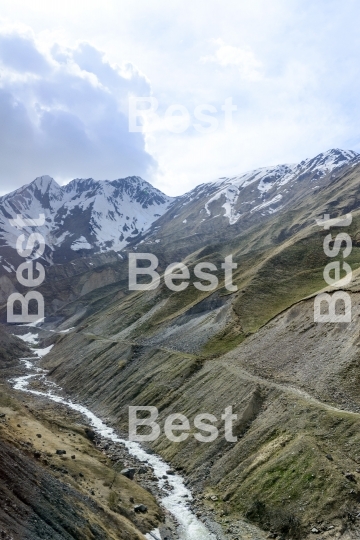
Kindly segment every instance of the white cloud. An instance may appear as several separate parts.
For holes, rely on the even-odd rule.
[[[45,53],[41,52],[30,31],[26,33],[7,29],[0,33],[0,137],[1,156],[0,179],[2,189],[13,188],[31,180],[35,177],[47,173],[58,178],[69,179],[76,177],[116,178],[133,175],[147,176],[155,165],[153,157],[146,151],[144,134],[128,132],[128,95],[142,95],[151,93],[149,82],[133,65],[119,66],[108,61],[103,53],[88,43],[80,43],[72,48],[53,45]]]
[[[242,48],[229,45],[223,42],[221,38],[214,41],[214,42],[218,47],[214,55],[205,56],[201,57],[201,62],[205,63],[210,62],[216,63],[223,67],[236,67],[239,71],[242,78],[251,81],[257,81],[261,79],[261,72],[262,64],[255,56],[253,52],[249,46]]]
[[[295,162],[334,146],[360,150],[360,75],[358,27],[360,4],[352,0],[301,0],[239,0],[199,0],[184,7],[182,0],[137,0],[88,0],[53,2],[13,0],[2,5],[2,16],[7,18],[7,34],[15,24],[22,36],[32,27],[31,39],[50,66],[49,76],[31,72],[18,72],[4,65],[1,79],[5,93],[0,95],[0,111],[7,109],[7,128],[0,146],[2,165],[0,190],[6,185],[28,181],[35,175],[47,173],[62,179],[75,176],[118,177],[131,169],[133,174],[141,174],[169,194],[179,194],[201,182],[278,162]],[[186,107],[194,123],[194,108],[202,104],[210,104],[217,109],[218,131],[208,134],[199,134],[191,127],[182,134],[169,133],[165,128],[164,111],[176,102]],[[141,96],[153,95],[159,102],[157,130],[129,140],[124,123],[128,91]],[[229,96],[237,107],[233,131],[225,129],[221,106]],[[50,151],[40,151],[48,141],[37,137],[46,127],[50,135]],[[59,44],[65,60],[50,52],[55,42]],[[151,155],[158,163],[158,168],[147,169]],[[124,73],[126,62],[139,67],[140,72],[133,68]],[[78,39],[92,45],[87,50],[79,45]],[[8,166],[18,154],[21,159],[12,167]],[[92,143],[96,151],[88,153]],[[66,139],[57,135],[67,132]]]

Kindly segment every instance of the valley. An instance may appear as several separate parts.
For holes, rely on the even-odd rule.
[[[36,364],[46,371],[46,380],[59,386],[63,399],[82,405],[126,441],[129,435],[129,407],[157,407],[161,436],[142,444],[143,451],[164,461],[184,480],[194,497],[190,511],[211,531],[198,538],[238,539],[287,538],[358,538],[360,523],[360,445],[359,340],[358,319],[360,315],[360,167],[358,154],[334,149],[297,165],[271,167],[201,185],[187,195],[163,202],[162,213],[126,241],[119,252],[78,231],[92,247],[88,252],[50,243],[42,261],[46,269],[46,280],[37,288],[45,298],[46,318],[33,327],[8,326],[6,331],[36,340],[37,346],[49,352]],[[49,463],[56,465],[61,459],[54,454],[59,423],[66,426],[63,444],[77,439],[84,465],[91,456],[92,483],[70,481],[81,501],[78,519],[86,510],[110,538],[138,538],[165,525],[174,537],[179,534],[161,495],[145,475],[145,483],[122,478],[118,486],[121,510],[114,512],[109,505],[109,488],[98,479],[113,474],[112,456],[118,449],[99,447],[86,440],[84,418],[35,394],[19,394],[9,386],[9,379],[26,375],[26,368],[18,359],[27,356],[25,342],[10,336],[12,356],[7,358],[9,346],[3,345],[1,375],[5,394],[12,404],[5,412],[14,431],[13,441],[5,425],[1,438],[15,447],[22,436],[16,407],[28,416],[24,403],[38,411],[39,423],[33,430],[49,429]],[[331,292],[322,275],[329,260],[322,247],[327,233],[316,222],[326,213],[334,217],[352,214],[352,223],[346,228],[353,245],[347,260],[353,271],[352,281],[341,288],[351,296],[352,323],[314,323],[314,296],[320,292]],[[0,318],[6,324],[6,300],[8,293],[26,291],[15,280],[16,255],[11,255],[11,240],[3,228],[4,261],[0,279],[2,299]],[[162,278],[156,288],[149,286],[149,278],[137,276],[143,290],[129,289],[129,259],[150,253],[158,260],[153,269]],[[168,439],[163,430],[166,418],[179,413],[190,419],[189,436],[179,443]],[[214,416],[219,436],[209,444],[196,439],[193,418],[202,413]],[[169,264],[181,262],[189,271],[188,286],[179,292],[168,287],[163,278]],[[213,264],[214,289],[195,287],[205,277],[196,275],[195,267],[200,264]],[[222,416],[229,407],[237,417],[232,428],[237,441],[226,440]],[[14,217],[24,211],[24,199],[6,196],[6,211]],[[26,217],[33,218],[43,202],[37,190],[27,200]],[[91,498],[114,522],[91,509],[80,498],[92,488]],[[230,254],[236,267],[232,269],[232,290],[221,266]],[[146,515],[133,514],[130,498],[149,507]],[[27,431],[36,451],[41,451],[42,439]],[[31,382],[31,390],[43,392],[40,375]],[[86,191],[76,195],[88,201],[99,195]],[[43,229],[43,235],[66,234],[61,225],[56,232]],[[127,528],[123,536],[115,532],[120,520]],[[78,457],[66,461],[66,468],[80,464]],[[80,452],[71,444],[66,455]],[[77,241],[72,230],[71,245]],[[343,231],[335,226],[332,234]],[[89,186],[81,181],[73,185]]]

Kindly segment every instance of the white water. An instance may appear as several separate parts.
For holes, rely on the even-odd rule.
[[[148,463],[153,469],[158,481],[158,486],[166,493],[160,503],[171,513],[180,527],[179,532],[181,540],[216,540],[216,536],[208,531],[204,524],[192,513],[188,506],[192,498],[191,492],[185,486],[182,477],[178,475],[169,475],[167,480],[172,490],[166,489],[163,477],[171,467],[158,456],[148,453],[137,443],[128,441],[119,437],[113,429],[109,427],[85,407],[59,395],[61,388],[46,378],[46,371],[34,365],[34,357],[21,359],[27,369],[32,370],[31,374],[15,378],[11,381],[14,389],[51,399],[52,401],[66,405],[70,408],[83,414],[99,435],[116,443],[125,445],[130,454],[136,457],[139,461]],[[49,390],[45,392],[29,389],[30,380],[36,378],[41,379]],[[51,351],[51,346],[46,349],[32,349],[40,358]],[[145,536],[150,540],[160,539],[159,531],[155,530]]]

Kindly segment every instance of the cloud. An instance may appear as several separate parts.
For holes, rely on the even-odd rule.
[[[19,185],[39,174],[47,173],[61,179],[77,176],[114,177],[126,174],[140,174],[170,195],[180,194],[200,183],[221,176],[231,176],[252,168],[284,162],[297,162],[333,146],[360,151],[360,75],[358,27],[360,4],[354,0],[289,1],[285,0],[250,0],[222,2],[218,0],[198,0],[184,10],[184,2],[160,0],[138,2],[86,0],[43,3],[40,10],[35,2],[15,0],[3,3],[1,16],[8,34],[26,38],[28,50],[36,49],[47,64],[39,68],[36,60],[26,60],[26,66],[18,69],[20,59],[3,57],[0,82],[0,190]],[[159,101],[156,129],[150,133],[126,133],[128,94],[139,96],[153,96]],[[174,104],[185,106],[191,116],[191,127],[181,134],[169,133],[164,119],[166,110]],[[218,110],[213,115],[220,123],[215,133],[200,134],[192,126],[200,121],[194,115],[196,107],[207,103]],[[233,116],[233,130],[226,129],[222,105],[230,96],[237,108]],[[30,26],[36,31],[36,40],[29,30]],[[151,90],[149,82],[143,73],[151,78]],[[76,44],[79,39],[87,43]]]
[[[82,43],[73,48],[62,48],[56,44],[46,52],[40,52],[31,36],[18,33],[6,34],[0,32],[0,144],[1,166],[0,174],[1,192],[19,186],[42,174],[48,174],[64,180],[76,177],[117,178],[129,175],[147,176],[156,166],[156,162],[146,150],[143,133],[128,133],[128,97],[132,95],[151,95],[150,82],[131,63],[120,66],[110,63],[101,51],[87,43]]]
[[[212,62],[224,67],[236,67],[239,71],[242,78],[249,81],[257,81],[261,79],[261,69],[262,65],[260,61],[257,60],[253,52],[249,46],[242,48],[226,44],[220,39],[213,41],[218,47],[214,55],[212,55],[201,57],[201,62],[205,63]]]
[[[0,34],[0,56],[2,63],[18,72],[26,73],[28,72],[42,74],[48,72],[50,66],[41,53],[37,50],[34,42],[30,39],[20,35],[14,34]]]

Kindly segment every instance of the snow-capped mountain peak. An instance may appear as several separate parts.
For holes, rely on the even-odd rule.
[[[70,259],[84,253],[104,252],[110,250],[121,251],[137,234],[145,232],[157,218],[164,214],[172,202],[172,198],[167,196],[139,177],[131,177],[109,181],[98,181],[91,179],[76,179],[61,187],[49,176],[41,176],[25,186],[0,198],[0,245],[15,248],[17,233],[8,221],[19,214],[27,218],[36,218],[41,214],[45,214],[46,220],[40,231],[46,240],[48,261]]]
[[[210,207],[213,202],[221,200],[223,210],[222,215],[229,219],[230,224],[236,223],[242,215],[242,204],[246,211],[254,212],[259,211],[271,214],[283,206],[285,195],[294,183],[306,179],[311,182],[323,180],[336,170],[360,163],[360,154],[350,150],[331,149],[310,159],[306,159],[298,164],[284,164],[256,169],[231,178],[222,178],[209,184],[212,194],[205,204],[204,208],[208,216],[213,216]]]
[[[328,196],[330,205],[338,182],[341,190],[349,178],[352,187],[357,184],[356,180],[360,173],[360,154],[352,151],[333,149],[296,164],[281,164],[261,168],[230,177],[223,177],[215,181],[201,184],[189,192],[177,198],[169,209],[150,229],[141,239],[141,249],[169,249],[176,257],[178,249],[186,253],[190,244],[193,251],[213,243],[220,244],[245,233],[249,229],[267,226],[271,222],[271,227],[275,226],[277,213],[291,212],[289,223],[300,209],[313,208],[318,203],[321,209],[326,208]],[[358,199],[353,197],[355,206]],[[288,229],[284,226],[284,235]]]
[[[44,175],[37,178],[31,182],[30,186],[44,194],[49,191],[53,190],[57,191],[60,190],[60,187],[54,179],[48,175]]]
[[[313,193],[326,187],[329,182],[360,162],[360,154],[349,150],[331,149],[310,159],[306,159],[297,164],[283,164],[260,168],[231,177],[221,178],[213,182],[202,184],[183,196],[172,198],[165,195],[143,179],[136,176],[113,180],[76,179],[61,187],[49,176],[41,176],[19,189],[0,198],[0,266],[10,272],[18,262],[13,260],[18,232],[9,222],[19,214],[26,218],[37,218],[41,214],[45,214],[45,223],[39,230],[46,240],[47,247],[44,257],[49,263],[69,261],[77,257],[113,250],[119,252],[136,239],[142,242],[145,236],[150,243],[158,243],[164,241],[159,238],[168,226],[177,228],[177,232],[183,231],[184,239],[199,228],[201,235],[208,230],[215,231],[218,227],[240,225],[243,219],[252,223],[287,208]],[[32,227],[28,227],[28,232],[33,231]]]
[[[342,150],[337,148],[335,149],[331,149],[323,153],[318,154],[318,155],[311,159],[307,159],[301,162],[299,165],[307,168],[313,170],[317,169],[319,171],[326,172],[330,172],[335,169],[349,163],[353,160],[358,160],[360,156],[359,154],[351,150]]]

